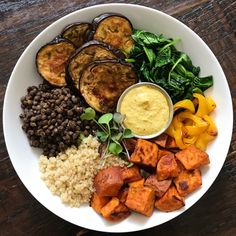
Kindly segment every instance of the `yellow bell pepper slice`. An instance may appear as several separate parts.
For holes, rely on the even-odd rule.
[[[184,120],[184,125],[187,126],[193,126],[194,124],[193,120],[187,119]]]
[[[173,138],[174,138],[174,135],[175,131],[173,123],[172,122],[165,132],[170,136]]]
[[[212,97],[208,96],[207,95],[206,100],[208,104],[208,114],[209,114],[216,108],[216,104],[214,100],[213,101]]]
[[[179,127],[176,131],[175,129],[174,138],[175,140],[177,145],[180,149],[184,149],[189,145],[187,145],[183,142],[182,135],[182,131]]]
[[[203,123],[196,125],[191,126],[187,125],[186,124],[183,128],[183,132],[188,136],[197,136],[204,132],[208,127],[209,126],[207,122]]]
[[[182,108],[183,109],[185,109],[191,112],[191,113],[195,113],[195,109],[194,105],[192,101],[188,99],[183,99],[185,100],[182,100],[174,104],[174,111],[175,111]]]
[[[206,123],[202,118],[187,111],[183,111],[185,112],[182,112],[178,114],[177,113],[178,119],[179,121],[183,122],[188,119],[193,121],[193,124],[198,126],[202,126],[207,125],[204,123]]]
[[[198,136],[193,136],[191,137],[183,138],[183,142],[188,145],[194,144],[198,138]]]
[[[174,111],[181,109],[185,109],[185,110],[175,115],[171,123],[166,132],[169,135],[175,139],[176,143],[180,149],[184,149],[190,145],[194,144],[202,150],[206,150],[208,143],[214,139],[217,135],[218,131],[216,126],[209,114],[215,109],[216,105],[214,101],[210,96],[206,97],[200,94],[194,93],[194,103],[190,100],[186,99],[178,102],[174,105]],[[195,111],[195,107],[197,107],[197,111]]]
[[[209,125],[205,132],[199,135],[197,140],[195,144],[196,146],[202,150],[206,150],[208,143],[214,140],[218,134],[218,131],[216,126],[211,117],[207,115],[206,114],[203,118],[204,120],[208,122]]]
[[[207,101],[205,97],[202,95],[198,93],[194,93],[193,96],[194,97],[198,99],[198,108],[195,114],[196,115],[202,117],[205,115],[208,115],[209,113],[208,106],[209,106]]]
[[[174,129],[182,128],[183,125],[180,119],[179,120],[179,115],[177,115],[179,114],[175,115],[172,121],[172,123],[174,127]]]
[[[178,147],[181,149],[183,149],[187,147],[188,146],[184,144],[182,138],[182,129],[183,123],[179,121],[178,116],[179,115],[175,115],[170,126],[168,128],[166,132],[168,134],[174,138]]]
[[[216,137],[211,136],[207,133],[206,132],[199,135],[195,143],[195,146],[200,149],[204,151],[206,150],[208,143],[214,139]]]
[[[206,131],[210,136],[216,137],[218,135],[218,131],[216,126],[214,122],[210,116],[206,115],[202,117],[204,118],[203,119],[207,122],[208,122],[209,126]]]

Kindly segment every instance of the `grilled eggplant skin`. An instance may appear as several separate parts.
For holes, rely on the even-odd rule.
[[[93,27],[89,38],[101,41],[111,45],[116,48],[120,49],[122,51],[127,53],[128,54],[131,50],[134,44],[134,42],[131,36],[132,34],[133,28],[132,24],[128,18],[121,14],[115,13],[104,13],[94,18],[92,23],[92,27]]]
[[[66,85],[65,74],[65,66],[66,62],[70,56],[75,50],[76,49],[74,45],[67,40],[59,38],[55,38],[54,40],[47,44],[41,47],[37,53],[36,58],[36,64],[37,70],[41,77],[47,81],[52,85],[59,86],[64,86]]]
[[[89,34],[92,29],[92,24],[87,22],[79,22],[77,23],[73,23],[67,26],[63,29],[61,33],[61,37],[66,39],[72,42],[76,47],[80,47],[81,46],[86,42],[87,42]]]
[[[103,113],[114,111],[118,100],[120,96],[126,88],[132,85],[137,82],[137,76],[133,66],[129,63],[125,63],[120,61],[114,60],[105,60],[103,61],[97,61],[93,62],[84,70],[79,82],[80,82],[80,91],[86,102],[93,108],[97,111]]]
[[[123,59],[126,57],[125,56],[120,50],[116,49],[109,45],[95,40],[93,40],[86,43],[81,47],[74,52],[69,59],[67,64],[66,67],[66,81],[69,86],[71,86],[72,89],[77,92],[79,91],[79,80],[83,72],[87,65],[96,60],[117,59]]]

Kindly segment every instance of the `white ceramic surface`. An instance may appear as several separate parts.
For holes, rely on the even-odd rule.
[[[142,6],[125,4],[105,4],[82,9],[72,13],[60,19],[48,27],[36,37],[23,53],[17,63],[13,71],[7,87],[4,104],[3,115],[3,125],[6,145],[13,165],[18,175],[26,187],[37,200],[53,213],[66,220],[76,225],[95,230],[110,232],[126,232],[142,230],[159,225],[172,219],[179,215],[196,203],[209,188],[219,173],[225,160],[231,140],[233,119],[232,102],[228,85],[224,74],[216,58],[206,44],[191,30],[186,26],[177,20],[159,11]],[[210,144],[207,150],[209,154],[211,162],[209,166],[202,169],[203,184],[201,188],[186,198],[186,206],[178,211],[167,213],[155,211],[151,217],[147,218],[138,214],[133,214],[127,219],[118,223],[110,223],[106,221],[98,215],[87,205],[79,208],[70,208],[62,204],[59,198],[52,195],[40,177],[38,165],[38,159],[40,151],[30,147],[25,134],[22,130],[19,115],[21,113],[20,102],[20,98],[26,94],[26,88],[31,85],[37,84],[41,82],[40,76],[36,73],[35,62],[35,56],[39,48],[54,38],[68,24],[79,21],[91,21],[95,16],[107,12],[114,12],[121,13],[127,16],[133,24],[134,28],[143,29],[169,37],[183,39],[178,48],[186,52],[191,57],[194,64],[201,66],[201,76],[211,75],[210,74],[214,76],[214,86],[207,91],[214,99],[218,107],[214,112],[213,117],[218,128],[219,134],[215,141]]]

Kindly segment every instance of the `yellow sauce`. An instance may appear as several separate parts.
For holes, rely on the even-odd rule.
[[[163,129],[166,125],[169,119],[170,111],[167,99],[163,93],[153,86],[149,85],[142,85],[135,87],[126,93],[123,98],[120,105],[120,113],[126,116],[124,122],[125,127],[131,129],[134,134],[142,136],[151,135],[156,133]]]

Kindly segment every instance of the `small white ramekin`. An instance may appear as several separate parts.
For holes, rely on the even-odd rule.
[[[152,86],[164,95],[167,101],[169,108],[169,117],[167,121],[165,126],[159,131],[155,133],[148,135],[138,135],[132,132],[134,136],[134,137],[139,138],[146,139],[150,139],[160,135],[161,134],[166,131],[166,130],[169,126],[173,118],[173,112],[174,114],[173,108],[173,104],[171,99],[168,93],[161,87],[155,84],[148,82],[140,82],[138,83],[133,85],[129,87],[123,92],[118,101],[116,110],[118,111],[116,112],[120,112],[120,107],[123,99],[128,92],[133,89],[140,86],[146,86],[144,85]],[[124,125],[123,123],[123,125],[124,128],[129,128]]]

